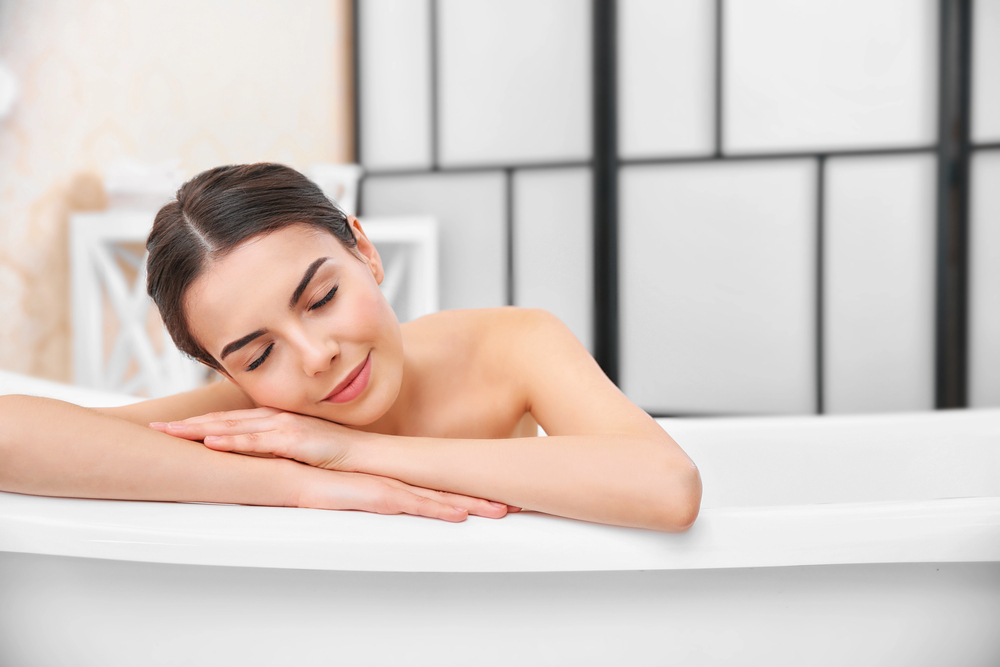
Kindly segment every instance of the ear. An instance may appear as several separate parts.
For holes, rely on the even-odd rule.
[[[357,218],[353,216],[348,216],[348,222],[357,242],[357,250],[365,262],[369,265],[377,284],[381,284],[384,278],[384,271],[380,256],[373,243],[369,240]]]

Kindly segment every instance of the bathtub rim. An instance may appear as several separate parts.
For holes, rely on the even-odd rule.
[[[703,569],[908,562],[1000,562],[1000,495],[903,501],[705,508],[691,531],[680,535],[600,525],[527,512],[496,521],[473,517],[459,525],[412,517],[286,508],[50,498],[0,492],[0,551],[160,563],[349,571],[419,572],[526,572]],[[713,433],[778,429],[810,430],[835,424],[859,426],[890,423],[923,425],[977,421],[1000,424],[1000,409],[866,415],[657,419],[669,431]],[[43,395],[87,405],[127,404],[139,400],[0,371],[0,391]]]
[[[705,509],[689,533],[676,534],[598,525],[529,512],[496,520],[474,517],[459,525],[412,517],[289,508],[48,498],[0,492],[0,551],[159,563],[318,570],[387,572],[524,572],[716,569],[871,563],[966,562],[1000,562],[1000,498],[958,498],[925,501]]]

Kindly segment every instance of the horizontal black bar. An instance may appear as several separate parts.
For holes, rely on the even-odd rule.
[[[986,151],[991,150],[996,150],[1000,149],[1000,142],[986,142],[988,143],[972,144],[969,145],[969,149],[974,151],[977,150],[982,150]]]
[[[774,160],[789,159],[815,159],[821,156],[826,157],[856,157],[890,155],[900,155],[924,153],[933,153],[939,148],[935,145],[892,148],[827,150],[792,152],[760,153],[742,153],[717,155],[711,154],[692,156],[628,158],[619,158],[619,164],[623,166],[644,165],[677,164],[734,161]]]
[[[636,158],[618,158],[619,166],[628,166],[680,164],[732,161],[778,160],[787,159],[814,159],[821,156],[829,158],[919,154],[936,152],[939,148],[936,144],[932,145],[890,148],[850,149],[764,153],[741,153],[717,155],[711,154],[688,156],[663,156]],[[565,161],[530,163],[464,165],[457,166],[420,167],[393,169],[373,169],[365,171],[367,176],[416,176],[437,173],[473,173],[508,170],[550,170],[593,167],[592,160],[584,161]],[[970,146],[974,149],[983,150],[1000,149],[1000,143],[986,143]]]
[[[649,416],[655,419],[671,419],[722,418],[751,418],[766,417],[789,416],[789,413],[738,413],[716,412],[707,411],[705,412],[654,412],[646,411]]]
[[[558,162],[515,164],[504,164],[457,166],[449,166],[418,168],[384,169],[366,170],[366,176],[420,176],[438,173],[458,174],[465,173],[476,173],[512,170],[516,171],[529,170],[551,170],[575,168],[590,168],[592,164],[590,160],[575,162]]]
[[[528,163],[509,165],[509,168],[516,170],[552,170],[576,168],[590,168],[594,163],[590,160],[583,160],[585,161],[548,162]]]

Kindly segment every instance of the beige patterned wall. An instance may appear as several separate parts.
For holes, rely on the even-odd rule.
[[[341,0],[4,0],[0,5],[0,57],[19,79],[20,97],[11,115],[0,123],[0,368],[68,381],[71,367],[67,253],[67,219],[72,210],[100,208],[103,196],[96,184],[106,166],[125,157],[153,163],[176,159],[187,176],[217,164],[278,160],[301,168],[316,162],[342,162],[351,160],[350,37],[349,1]]]

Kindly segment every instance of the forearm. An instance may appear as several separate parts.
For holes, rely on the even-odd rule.
[[[394,477],[411,484],[482,497],[528,509],[589,521],[675,531],[687,529],[697,516],[702,488],[697,469],[671,440],[629,435],[590,435],[488,440],[375,436],[367,440],[355,459],[358,471]]]
[[[295,463],[212,451],[195,442],[190,442],[84,408],[52,399],[0,395],[0,489],[20,493],[69,497],[170,501],[193,501],[286,506],[294,501]]]

